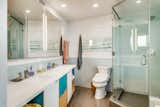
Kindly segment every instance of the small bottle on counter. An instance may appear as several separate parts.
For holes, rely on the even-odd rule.
[[[51,63],[48,63],[47,66],[47,70],[50,70],[52,67]]]
[[[35,72],[33,70],[32,65],[29,69],[29,76],[34,76]]]

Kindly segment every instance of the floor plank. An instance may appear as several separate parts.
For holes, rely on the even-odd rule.
[[[69,107],[109,107],[109,99],[110,95],[106,96],[104,99],[98,100],[95,99],[93,93],[92,94],[91,89],[79,87],[76,87],[76,90],[73,96],[71,101],[68,106]]]
[[[149,107],[149,100],[147,95],[142,95],[128,92],[124,92],[120,99],[121,100],[114,100],[113,96],[112,98],[111,96],[111,105],[116,105],[119,106],[117,105],[122,105],[124,107]],[[111,107],[115,107],[116,106],[111,106]],[[113,102],[115,103],[112,103]]]

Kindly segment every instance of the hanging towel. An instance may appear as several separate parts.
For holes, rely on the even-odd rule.
[[[59,55],[62,56],[63,54],[63,46],[62,48],[63,44],[63,40],[61,35],[60,42],[60,43],[59,47],[60,45],[59,50]]]
[[[78,70],[80,70],[80,69],[82,65],[82,39],[80,34],[79,41],[79,47],[78,52],[77,65]]]
[[[69,50],[69,42],[65,40],[64,39],[63,46],[63,64],[67,64],[68,62]]]

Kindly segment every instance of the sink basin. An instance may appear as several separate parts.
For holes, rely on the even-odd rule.
[[[24,80],[23,78],[16,78],[9,81],[13,82],[20,82]]]

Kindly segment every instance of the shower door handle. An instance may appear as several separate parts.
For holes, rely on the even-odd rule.
[[[146,55],[142,55],[141,62],[142,65],[146,65],[147,63],[147,59]]]
[[[134,52],[134,29],[131,29],[131,35],[130,39],[131,51]]]

